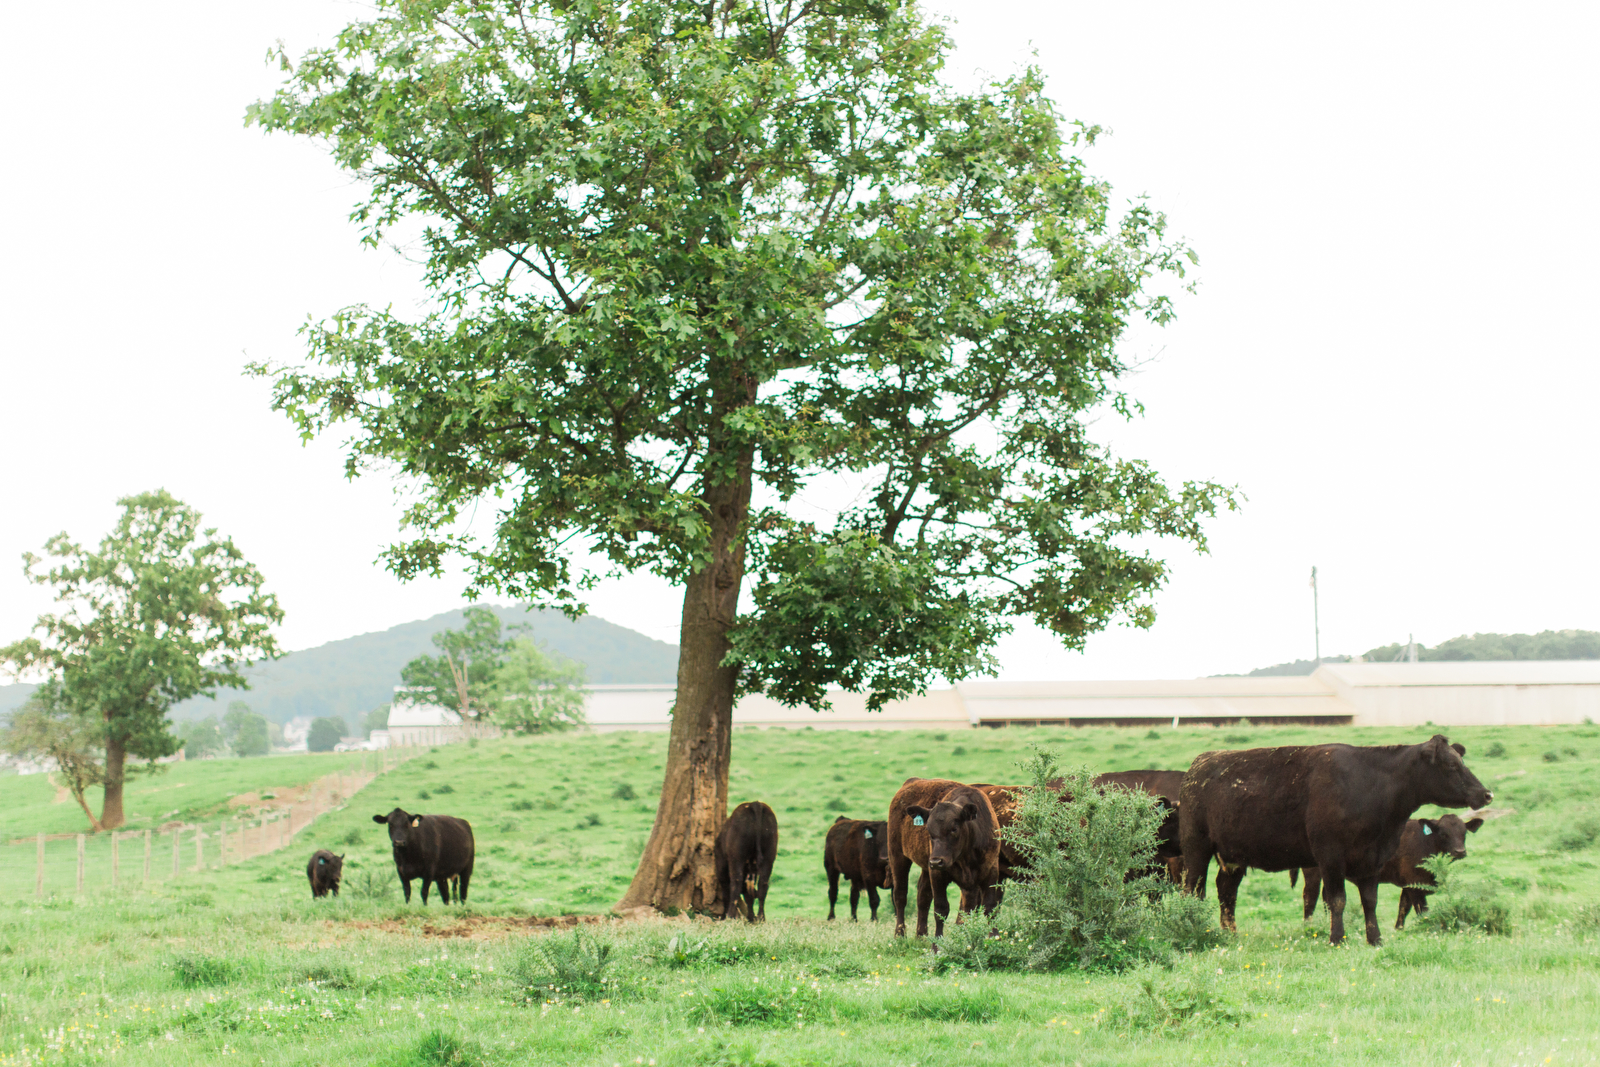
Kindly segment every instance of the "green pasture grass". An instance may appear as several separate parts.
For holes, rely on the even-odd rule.
[[[1311,1055],[1332,1063],[1592,1063],[1600,1061],[1600,889],[1595,878],[1600,847],[1582,828],[1600,804],[1600,730],[1591,727],[1445,729],[1504,806],[1518,809],[1470,837],[1468,865],[1495,878],[1514,905],[1511,937],[1391,930],[1399,890],[1379,891],[1384,948],[1327,947],[1324,915],[1304,924],[1286,875],[1251,872],[1240,888],[1238,936],[1219,949],[1127,974],[935,975],[926,968],[928,942],[894,938],[887,892],[878,923],[827,922],[821,839],[836,815],[879,816],[906,775],[1011,782],[1031,742],[1098,770],[1184,766],[1203,749],[1331,741],[1372,744],[1425,740],[1432,729],[1185,728],[910,731],[738,730],[729,800],[764,799],[777,811],[782,837],[764,926],[682,919],[583,927],[610,944],[611,995],[597,1000],[527,992],[527,940],[553,945],[574,935],[506,929],[492,918],[604,912],[624,891],[651,824],[664,761],[665,734],[582,734],[448,746],[413,758],[304,831],[291,850],[105,892],[32,898],[31,848],[19,873],[0,880],[0,1065],[42,1062],[208,1063],[234,1053],[265,1064],[526,1064],[789,1065],[1278,1063]],[[479,842],[468,906],[400,902],[379,814],[395,807],[468,817]],[[304,879],[305,860],[316,846],[347,853],[345,895],[313,902]],[[214,761],[245,772],[266,761]],[[2,802],[24,779],[0,779]]]

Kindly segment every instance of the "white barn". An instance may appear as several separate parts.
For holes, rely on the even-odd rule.
[[[474,737],[487,738],[500,736],[500,731],[492,725],[464,720],[461,715],[440,705],[420,700],[406,687],[395,687],[386,730],[388,746],[429,746],[452,743]]]

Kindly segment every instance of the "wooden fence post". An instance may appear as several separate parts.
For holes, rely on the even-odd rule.
[[[36,886],[36,897],[42,899],[44,895],[44,870],[45,834],[41,831],[37,836]]]
[[[152,837],[150,829],[146,828],[143,833],[144,841],[144,856],[143,879],[146,884],[150,881],[151,873],[151,855]]]
[[[86,841],[85,834],[76,834],[77,848],[77,865],[76,892],[81,895],[84,889],[85,869],[85,853]]]
[[[113,830],[111,834],[111,879],[112,889],[119,888],[119,843],[117,831]]]

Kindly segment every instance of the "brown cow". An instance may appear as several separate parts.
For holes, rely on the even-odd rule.
[[[1409,912],[1415,909],[1419,915],[1426,913],[1429,890],[1416,886],[1437,884],[1434,875],[1419,864],[1433,856],[1447,853],[1456,861],[1466,857],[1466,833],[1477,831],[1485,823],[1483,818],[1475,817],[1465,821],[1455,814],[1447,814],[1437,819],[1408,820],[1397,851],[1383,867],[1379,876],[1380,883],[1398,886],[1402,889],[1395,929],[1402,929]],[[1303,874],[1305,881],[1303,896],[1304,918],[1310,919],[1315,911],[1321,879],[1319,868],[1290,871],[1291,887],[1295,884],[1296,874]]]
[[[1344,941],[1345,879],[1357,883],[1369,945],[1382,943],[1376,915],[1377,886],[1382,868],[1396,852],[1407,820],[1422,805],[1481,808],[1493,796],[1463,763],[1465,749],[1436,734],[1428,742],[1412,745],[1358,747],[1342,744],[1283,747],[1201,753],[1185,776],[1180,797],[1185,890],[1200,893],[1213,856],[1220,862],[1217,883],[1222,927],[1233,930],[1238,885],[1249,866],[1271,871],[1318,866],[1324,878],[1323,895],[1331,916],[1331,943]]]
[[[936,917],[935,935],[940,937],[949,911],[947,888],[952,882],[962,890],[964,908],[971,901],[981,902],[986,914],[998,903],[1000,837],[994,809],[983,792],[952,780],[908,778],[891,801],[888,821],[888,845],[897,936],[905,936],[905,910],[911,864],[915,863],[922,869],[918,884],[918,936],[926,936],[928,908],[933,903]]]
[[[309,860],[306,871],[313,897],[320,898],[330,893],[335,896],[339,896],[339,887],[341,879],[343,854],[334,854],[328,850],[317,850]]]
[[[1183,868],[1179,806],[1184,771],[1146,769],[1104,773],[1094,777],[1094,784],[1102,789],[1112,786],[1119,786],[1131,790],[1142,790],[1148,794],[1159,798],[1164,802],[1165,816],[1157,831],[1156,860],[1164,866],[1172,883],[1181,882]]]
[[[764,906],[778,844],[778,822],[772,808],[760,800],[738,804],[720,829],[714,843],[714,865],[720,893],[725,894],[722,918],[739,915],[742,896],[748,921],[752,923],[759,920],[764,921]]]
[[[828,920],[834,920],[840,875],[846,877],[850,884],[850,906],[852,921],[858,921],[858,905],[863,888],[868,893],[871,921],[875,922],[880,901],[878,888],[892,888],[888,859],[887,822],[852,820],[841,815],[825,836],[824,865],[829,881],[829,906]]]

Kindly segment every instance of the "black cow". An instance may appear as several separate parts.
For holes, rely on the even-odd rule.
[[[1448,854],[1457,861],[1466,857],[1466,833],[1477,831],[1484,823],[1484,818],[1476,817],[1466,821],[1453,814],[1447,814],[1437,819],[1408,820],[1402,834],[1398,850],[1383,867],[1379,876],[1380,883],[1398,886],[1402,889],[1395,929],[1402,929],[1409,912],[1414,909],[1420,914],[1426,913],[1428,889],[1419,887],[1437,884],[1434,875],[1419,864],[1435,855]],[[1311,918],[1315,910],[1321,878],[1319,868],[1306,868],[1300,871],[1290,870],[1290,882],[1294,886],[1297,872],[1304,875],[1303,905],[1305,919]]]
[[[871,918],[875,923],[880,900],[877,889],[893,887],[888,862],[888,845],[887,822],[855,821],[840,815],[825,837],[824,864],[829,880],[829,920],[834,920],[840,875],[848,878],[851,887],[850,906],[852,921],[858,921],[858,903],[864,888],[868,896]]]
[[[725,894],[722,918],[739,915],[742,896],[748,921],[755,922],[764,919],[765,900],[778,845],[778,825],[775,813],[764,801],[743,802],[735,808],[719,831],[714,843],[714,862],[719,891]]]
[[[306,870],[313,897],[319,898],[331,893],[338,897],[342,870],[343,853],[336,855],[327,850],[318,850],[310,857]]]
[[[1185,772],[1148,769],[1130,771],[1101,773],[1094,778],[1094,784],[1102,789],[1112,786],[1118,786],[1131,790],[1140,790],[1163,800],[1164,818],[1157,831],[1156,861],[1165,869],[1172,882],[1181,882],[1182,866],[1182,848],[1180,836],[1180,795]]]
[[[427,904],[430,884],[437,885],[441,899],[447,905],[450,901],[450,879],[458,879],[457,903],[465,903],[475,856],[475,841],[469,822],[452,816],[412,814],[397,808],[387,815],[373,815],[373,822],[387,825],[398,875],[403,887],[405,902],[411,901],[411,879],[422,878],[421,902]]]
[[[950,883],[959,887],[963,910],[981,905],[987,915],[999,902],[1001,840],[994,808],[985,793],[971,786],[950,780],[909,778],[891,801],[888,820],[889,854],[897,937],[905,934],[905,909],[909,887],[909,872],[913,862],[922,869],[917,888],[917,936],[926,936],[929,905],[933,905],[936,917],[935,936],[941,936],[949,908],[947,892]]]
[[[1323,895],[1331,916],[1331,943],[1344,941],[1345,880],[1356,882],[1370,945],[1381,943],[1376,911],[1377,886],[1383,867],[1396,852],[1407,820],[1422,804],[1479,808],[1493,796],[1463,763],[1465,749],[1436,734],[1429,741],[1416,745],[1360,747],[1336,744],[1201,753],[1183,781],[1180,798],[1185,890],[1201,894],[1212,857],[1219,859],[1217,886],[1223,928],[1233,930],[1238,885],[1249,866],[1272,871],[1317,866],[1324,878]]]

